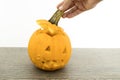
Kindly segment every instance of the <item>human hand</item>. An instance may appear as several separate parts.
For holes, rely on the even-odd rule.
[[[65,0],[63,1],[59,4],[58,4],[57,8],[60,10],[64,11],[63,18],[68,17],[66,18],[71,18],[87,10],[91,9],[96,6],[96,4],[100,2],[101,1],[103,0]]]

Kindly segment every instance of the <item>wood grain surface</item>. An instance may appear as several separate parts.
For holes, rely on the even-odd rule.
[[[120,80],[120,49],[101,49],[83,48],[73,48],[72,54],[71,58],[69,62],[65,67],[66,68],[61,69],[56,71],[50,72],[43,71],[35,67],[30,60],[28,55],[27,48],[0,48],[0,80]]]

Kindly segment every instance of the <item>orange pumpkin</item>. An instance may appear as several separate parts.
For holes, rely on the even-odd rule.
[[[31,60],[35,66],[41,69],[51,71],[59,69],[64,67],[68,62],[70,58],[71,54],[71,47],[70,40],[66,33],[64,32],[62,28],[58,27],[56,24],[52,24],[52,23],[46,20],[38,20],[37,22],[41,27],[41,28],[35,31],[32,35],[29,41],[28,48],[28,52]]]

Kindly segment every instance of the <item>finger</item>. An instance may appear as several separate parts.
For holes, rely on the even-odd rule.
[[[68,8],[64,9],[64,12],[69,10],[70,9],[74,6],[73,2]]]
[[[64,1],[63,1],[57,5],[57,9],[59,9],[59,7],[63,5]]]
[[[64,2],[60,4],[61,5],[57,8],[63,11],[65,11],[69,9],[73,4],[71,0],[64,0]]]
[[[68,11],[65,13],[64,12],[63,18],[68,17],[66,18],[71,18],[83,12],[84,11],[79,9],[75,6],[73,7]]]
[[[74,12],[66,16],[67,18],[71,18],[74,17],[83,12],[84,11],[80,11],[79,9]]]

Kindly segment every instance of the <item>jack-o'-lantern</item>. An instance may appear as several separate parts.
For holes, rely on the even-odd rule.
[[[59,20],[62,15],[63,12],[59,10],[51,17],[51,19],[49,21],[45,20],[37,20],[38,25],[42,26],[41,27],[41,28],[35,31],[32,35],[29,41],[28,46],[28,52],[31,60],[35,66],[43,70],[51,71],[59,69],[64,67],[68,62],[70,58],[71,54],[71,45],[70,40],[66,33],[63,30],[63,29],[58,26],[57,25],[57,24]]]

